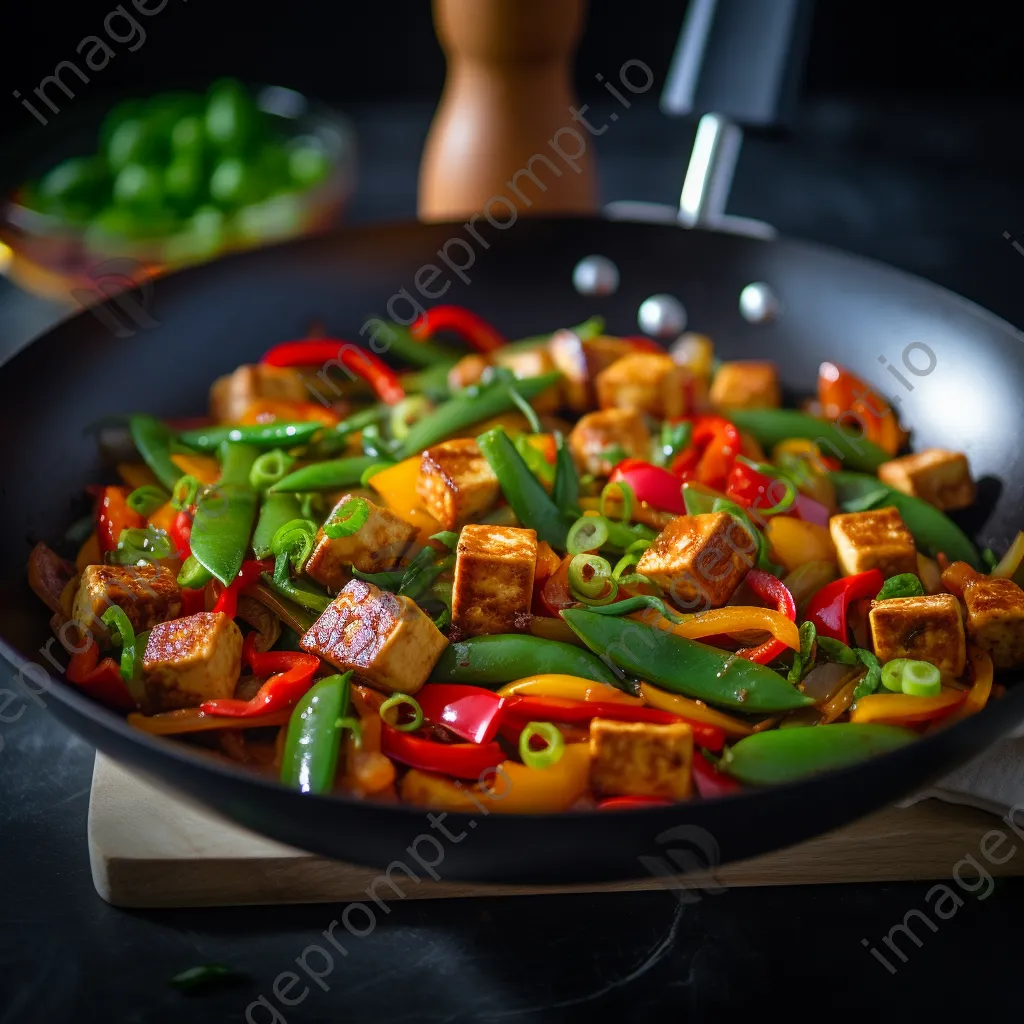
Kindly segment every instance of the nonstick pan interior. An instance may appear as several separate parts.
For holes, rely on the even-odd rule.
[[[299,847],[360,863],[387,865],[414,845],[445,879],[560,881],[618,878],[677,868],[665,849],[690,844],[703,862],[725,862],[793,843],[891,802],[973,755],[1024,718],[1024,686],[1014,688],[974,718],[869,764],[804,782],[729,798],[609,816],[595,813],[551,817],[446,816],[451,841],[420,810],[341,799],[304,797],[172,743],[142,735],[45,672],[49,616],[24,583],[24,563],[32,542],[62,537],[85,485],[99,478],[101,467],[89,426],[108,416],[140,411],[171,417],[203,413],[210,381],[282,340],[302,336],[313,320],[354,341],[369,316],[411,318],[416,303],[455,302],[472,307],[513,337],[543,332],[602,313],[612,333],[635,333],[637,306],[651,294],[674,294],[688,310],[690,329],[711,335],[722,358],[768,357],[779,364],[784,385],[794,396],[812,392],[819,361],[832,358],[862,375],[896,401],[916,445],[965,449],[982,484],[980,506],[961,521],[982,546],[1004,547],[1023,524],[1024,455],[1018,439],[1024,401],[1024,362],[1016,329],[950,292],[890,268],[823,248],[787,241],[767,242],[669,226],[577,219],[522,220],[503,230],[477,225],[397,225],[348,231],[231,258],[155,282],[144,315],[133,318],[116,300],[109,310],[125,328],[119,338],[102,319],[86,312],[40,339],[0,369],[0,434],[6,442],[0,546],[0,631],[3,655],[20,667],[23,682],[62,720],[112,756],[258,830]],[[612,258],[622,275],[619,290],[609,297],[580,296],[571,285],[573,265],[592,253]],[[753,282],[766,282],[779,301],[779,313],[768,322],[750,323],[740,314],[740,291]]]

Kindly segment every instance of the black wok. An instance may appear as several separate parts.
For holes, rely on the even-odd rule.
[[[521,221],[503,232],[483,227],[464,281],[441,265],[436,254],[450,237],[471,238],[461,225],[399,225],[354,230],[243,255],[156,281],[149,309],[156,324],[121,338],[87,312],[35,342],[0,369],[0,430],[5,450],[0,538],[0,650],[56,716],[106,753],[249,827],[301,848],[359,863],[383,866],[398,858],[417,868],[406,849],[423,834],[417,849],[442,878],[542,882],[621,878],[672,868],[663,856],[681,846],[696,847],[695,860],[726,862],[801,841],[892,802],[975,755],[1024,718],[1024,686],[1014,687],[974,718],[861,766],[802,782],[724,799],[620,814],[586,813],[550,817],[448,816],[444,823],[457,842],[432,829],[423,810],[340,799],[302,796],[169,741],[143,735],[44,670],[49,615],[24,584],[24,567],[32,542],[63,536],[83,487],[101,473],[95,442],[84,429],[104,416],[142,410],[169,417],[203,413],[210,380],[284,339],[300,336],[315,317],[336,335],[352,337],[370,313],[384,317],[389,298],[401,291],[416,295],[416,271],[430,262],[442,267],[429,289],[452,282],[443,299],[478,309],[511,337],[535,333],[603,313],[612,332],[635,333],[637,306],[654,292],[674,294],[687,306],[691,328],[710,334],[724,358],[763,356],[778,361],[785,386],[795,395],[812,392],[819,361],[834,358],[896,397],[917,444],[967,450],[977,477],[984,478],[979,507],[961,521],[982,546],[1004,547],[1023,524],[1024,451],[1018,439],[1024,404],[1024,360],[1016,329],[950,292],[890,268],[820,247],[789,241],[768,242],[670,226],[568,219]],[[621,270],[621,287],[611,298],[582,297],[570,285],[577,260],[596,253],[612,258]],[[781,302],[781,312],[771,323],[751,324],[739,314],[738,296],[750,282],[768,282]],[[888,373],[883,358],[915,385],[910,392]],[[919,372],[933,360],[932,371],[915,377],[903,366],[904,351]],[[410,316],[408,301],[393,307],[399,316]],[[109,312],[128,320],[116,301]]]

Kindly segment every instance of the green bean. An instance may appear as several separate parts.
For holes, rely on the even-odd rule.
[[[290,521],[301,517],[301,503],[294,495],[286,493],[282,494],[270,493],[263,499],[252,541],[253,550],[257,559],[267,559],[272,553],[271,542],[278,529]]]
[[[139,454],[165,488],[172,490],[182,472],[171,460],[171,443],[175,435],[167,425],[151,416],[145,415],[132,415],[129,420],[129,428],[132,439]]]
[[[363,473],[372,466],[381,464],[381,459],[366,455],[360,455],[313,463],[292,472],[271,486],[270,491],[276,493],[294,493],[312,491],[329,491],[359,484]]]
[[[225,442],[240,443],[260,449],[278,448],[284,445],[295,447],[308,443],[316,433],[325,429],[322,423],[314,421],[278,422],[260,425],[215,426],[185,431],[178,435],[178,440],[187,447],[200,452],[209,453],[218,451]]]
[[[303,793],[326,793],[332,788],[337,771],[344,720],[349,713],[351,671],[342,675],[334,675],[321,679],[297,703],[289,720],[282,759],[281,781]]]

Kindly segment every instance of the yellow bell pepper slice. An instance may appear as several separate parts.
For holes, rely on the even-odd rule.
[[[631,696],[608,684],[570,675],[560,674],[539,674],[520,679],[505,685],[497,691],[500,696],[525,695],[552,697],[588,702],[598,701],[637,705],[644,704],[641,698]]]
[[[983,709],[991,695],[994,673],[993,662],[987,652],[973,644],[968,644],[967,653],[969,665],[971,669],[972,684],[962,705],[949,715],[948,721],[956,721],[977,713]]]
[[[155,486],[161,486],[158,479],[145,463],[119,463],[116,468],[118,473],[125,485],[133,489],[148,485]]]
[[[663,617],[654,609],[647,608],[633,613],[630,617],[656,628],[669,631],[678,636],[694,640],[723,633],[743,632],[748,630],[767,631],[780,641],[796,651],[800,649],[799,629],[796,623],[777,610],[753,606],[742,606],[738,605],[705,611],[695,615],[681,623],[673,623]]]
[[[426,544],[430,536],[441,531],[443,527],[423,506],[416,489],[422,456],[415,455],[373,475],[369,482],[370,487],[381,496],[389,510],[406,522],[416,527],[419,532],[418,540],[422,544]]]
[[[75,560],[76,568],[80,574],[86,567],[90,565],[102,564],[103,560],[99,545],[97,533],[93,531],[79,550]]]
[[[965,701],[967,692],[948,688],[935,697],[919,697],[902,694],[874,694],[861,697],[851,709],[849,717],[850,722],[859,724],[878,723],[901,725],[928,721],[941,716]]]
[[[478,784],[468,787],[445,777],[418,770],[410,770],[400,782],[400,795],[403,802],[419,806],[454,812],[481,813],[481,805],[489,813],[543,814],[564,812],[589,791],[590,754],[589,743],[566,744],[562,758],[555,765],[542,769],[534,769],[513,761],[503,761],[490,789]]]
[[[807,562],[822,561],[836,564],[837,553],[828,528],[815,523],[802,521],[789,516],[774,516],[768,522],[765,529],[765,535],[770,543],[773,560],[781,564],[788,574]]]
[[[171,459],[175,466],[185,474],[195,477],[199,482],[209,485],[216,483],[220,477],[220,465],[216,458],[209,456],[177,453],[171,455]]]
[[[702,702],[664,691],[647,682],[641,682],[640,687],[642,700],[651,707],[684,717],[688,720],[721,727],[727,736],[740,738],[749,735],[753,732],[753,728],[743,721],[708,706]]]

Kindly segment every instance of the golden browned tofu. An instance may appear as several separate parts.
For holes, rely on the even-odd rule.
[[[1005,669],[1024,664],[1024,591],[1010,579],[982,576],[967,582],[962,592],[967,614],[967,631],[972,640],[989,653],[996,669]]]
[[[603,409],[617,408],[634,410],[661,419],[679,417],[689,412],[692,393],[692,378],[686,369],[678,365],[669,355],[650,352],[635,352],[618,360],[598,375],[595,382],[598,404]]]
[[[555,333],[549,343],[549,350],[556,368],[563,374],[562,392],[566,405],[576,412],[581,413],[593,408],[595,401],[594,381],[599,374],[615,362],[633,351],[632,345],[624,339],[601,337],[583,341],[571,331],[563,330]]]
[[[608,409],[589,413],[580,418],[569,435],[568,442],[576,463],[582,472],[603,476],[610,474],[613,467],[622,457],[632,457],[647,460],[651,458],[651,438],[642,414],[632,409]],[[609,457],[617,449],[624,453]]]
[[[413,694],[423,686],[448,642],[425,613],[409,598],[382,591],[372,584],[359,580],[354,580],[347,584],[300,641],[303,649],[324,659],[343,671],[352,670],[362,679],[380,691]]]
[[[89,630],[101,647],[109,644],[109,632],[101,621],[102,615],[114,604],[123,609],[137,634],[165,620],[175,618],[181,611],[181,595],[175,573],[166,567],[146,563],[135,566],[89,565],[82,572],[72,611],[72,618],[82,629]]]
[[[231,374],[218,378],[210,389],[210,412],[212,417],[220,423],[237,423],[251,403],[259,399],[268,399],[293,402],[309,401],[310,394],[299,371],[290,367],[277,367],[264,364],[241,365]]]
[[[155,625],[150,632],[143,657],[143,672],[146,710],[150,713],[197,706],[205,701],[233,697],[241,668],[242,634],[233,619],[221,612],[203,612]]]
[[[843,575],[851,575],[877,568],[887,578],[897,574],[910,573],[916,574],[918,569],[914,539],[895,507],[834,515],[830,519],[829,526]]]
[[[417,492],[428,512],[448,530],[454,530],[490,509],[500,495],[500,486],[497,478],[474,439],[462,438],[443,442],[423,452],[417,484]]]
[[[458,544],[453,587],[452,621],[459,637],[522,631],[529,625],[533,586],[538,549],[536,532],[530,529],[484,525],[467,525],[462,530]]]
[[[416,528],[398,517],[388,509],[380,507],[367,499],[345,494],[328,517],[328,521],[351,501],[363,500],[369,508],[369,513],[363,525],[352,535],[336,538],[329,538],[322,528],[318,531],[313,550],[305,566],[306,574],[330,590],[340,590],[350,579],[352,566],[362,572],[373,573],[392,568],[408,549],[417,533]]]
[[[755,551],[753,540],[744,528],[731,516],[723,512],[673,518],[641,556],[636,570],[663,589],[679,607],[689,610],[697,608],[718,607],[726,603],[754,563]]]
[[[595,719],[590,724],[590,744],[591,756],[590,777],[592,791],[599,796],[655,796],[678,800],[689,799],[692,787],[693,735],[689,723],[656,724]]]
[[[898,658],[906,658],[928,662],[936,666],[946,677],[959,677],[964,671],[966,655],[966,640],[959,602],[951,593],[873,601],[869,616],[873,648],[876,655],[882,663]]]
[[[885,483],[899,491],[926,501],[943,511],[968,507],[975,501],[976,490],[966,457],[963,453],[953,452],[937,449],[929,449],[884,462],[878,469],[878,476]]]
[[[781,404],[781,394],[777,369],[774,363],[766,361],[736,361],[722,363],[712,380],[709,396],[712,405],[721,410],[737,409],[779,408]]]

